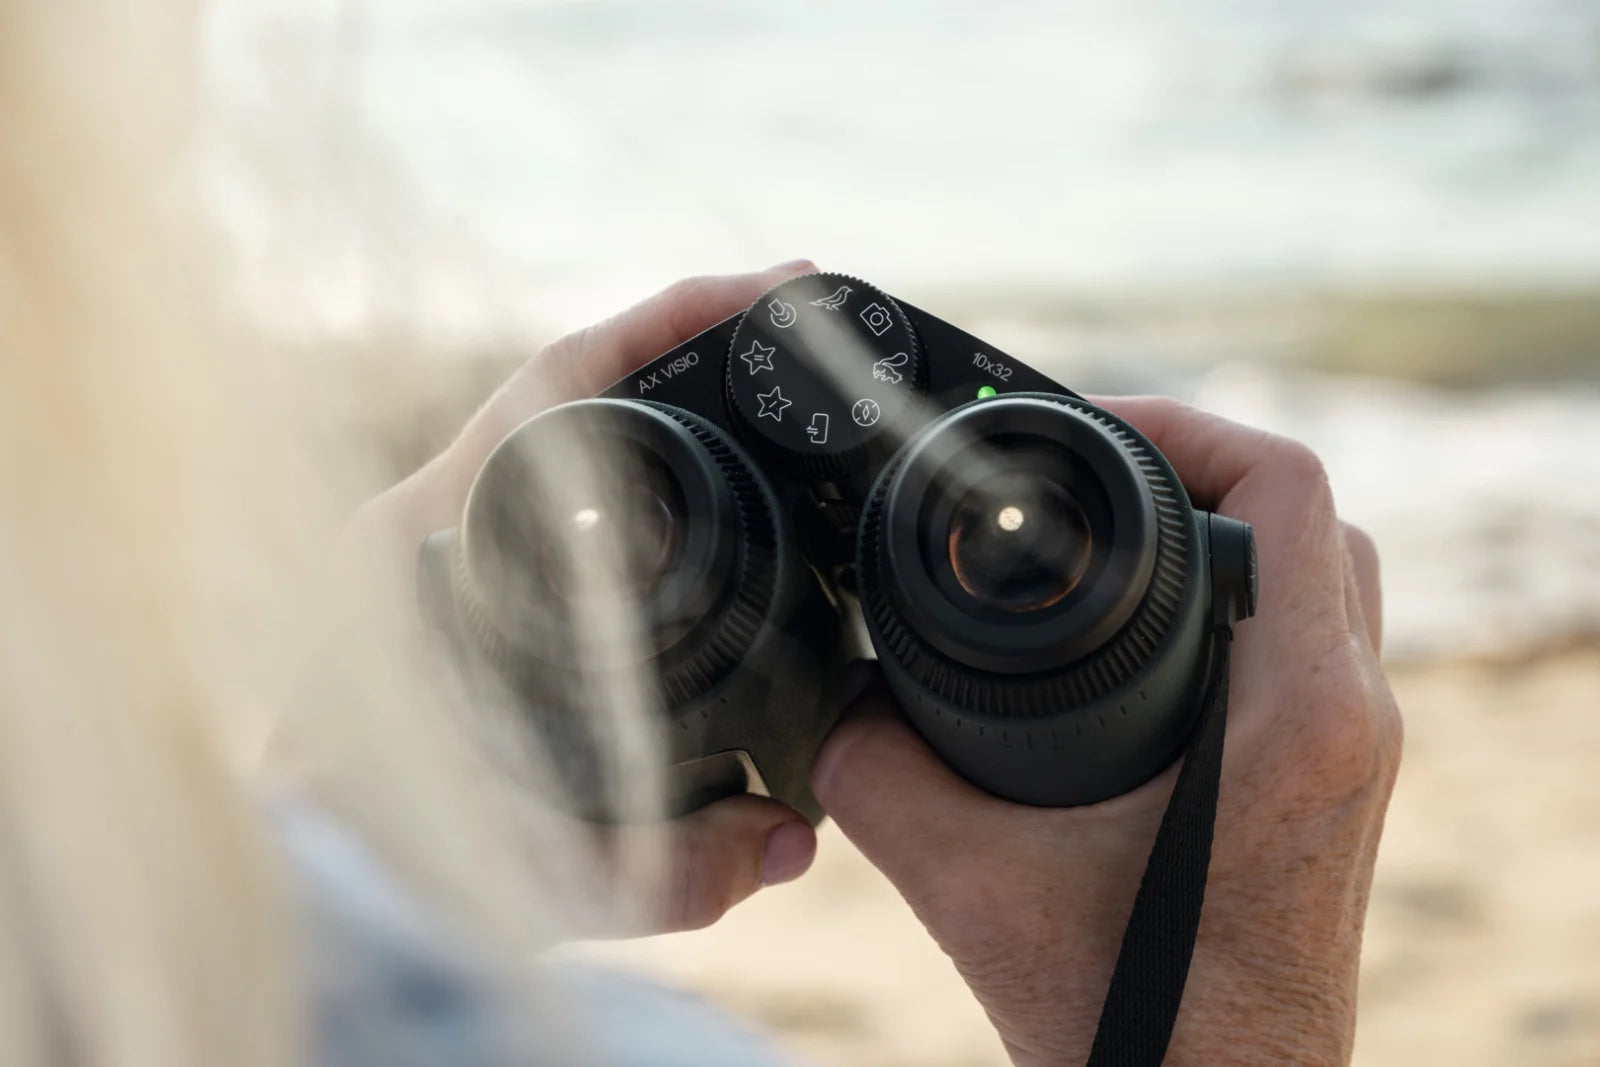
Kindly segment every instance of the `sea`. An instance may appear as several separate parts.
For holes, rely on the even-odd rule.
[[[1055,304],[1214,293],[1268,300],[1306,292],[1600,292],[1600,3],[1595,0],[983,0],[682,0],[217,0],[201,28],[205,92],[195,172],[225,245],[239,302],[285,335],[349,337],[397,329],[457,352],[463,344],[524,345],[591,321],[682,275],[750,269],[800,256],[866,278],[935,312],[950,306],[981,319],[983,336],[1074,385],[1135,382],[1307,440],[1325,458],[1342,514],[1372,531],[1384,556],[1389,653],[1396,658],[1520,655],[1600,634],[1600,374],[1518,379],[1514,346],[1493,387],[1440,389],[1409,382],[1404,366],[1376,377],[1332,376],[1224,334],[1197,360],[1177,332],[1086,346],[1080,320],[1052,313]],[[1600,365],[1600,338],[1576,365]]]

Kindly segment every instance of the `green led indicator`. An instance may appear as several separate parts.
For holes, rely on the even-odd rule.
[[[997,395],[997,391],[993,386],[985,385],[978,389],[977,394],[977,398],[984,399]]]

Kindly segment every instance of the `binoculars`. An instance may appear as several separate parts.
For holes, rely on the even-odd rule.
[[[1248,525],[1194,507],[1169,462],[1133,426],[979,339],[854,277],[821,272],[783,282],[745,310],[660,356],[598,396],[541,412],[510,434],[478,473],[459,527],[428,536],[418,557],[424,612],[462,654],[488,669],[553,753],[565,802],[586,815],[605,817],[593,732],[583,729],[597,673],[627,671],[646,692],[674,812],[744,791],[768,794],[820,819],[808,782],[814,755],[839,714],[840,681],[850,660],[875,655],[904,714],[941,758],[977,787],[1014,802],[1044,806],[1086,805],[1127,792],[1161,772],[1185,749],[1208,685],[1217,631],[1254,612],[1255,550]],[[615,655],[595,658],[588,650],[615,634]],[[565,456],[581,458],[587,475],[569,479]],[[585,579],[602,556],[608,582]]]

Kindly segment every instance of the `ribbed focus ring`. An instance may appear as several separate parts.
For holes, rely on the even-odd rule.
[[[862,518],[858,564],[862,606],[880,640],[880,654],[891,655],[921,688],[954,705],[998,717],[1039,718],[1086,705],[1124,685],[1148,662],[1168,635],[1183,600],[1191,537],[1186,502],[1167,465],[1125,424],[1097,408],[1067,397],[1032,393],[1033,398],[1049,400],[1099,424],[1128,452],[1153,497],[1156,522],[1156,559],[1147,590],[1128,623],[1106,643],[1087,656],[1050,673],[1016,676],[977,673],[942,654],[908,625],[886,587],[887,560],[886,514],[889,489],[904,460],[898,460],[883,473],[867,502]]]
[[[719,683],[742,662],[778,594],[779,546],[775,501],[752,473],[750,464],[722,432],[700,417],[667,405],[638,401],[684,426],[711,458],[733,501],[738,556],[728,599],[657,659],[655,682],[664,707],[683,704]],[[458,550],[452,568],[458,608],[464,629],[480,652],[512,689],[543,704],[560,703],[572,692],[571,671],[518,648],[501,634],[472,590],[464,553]]]
[[[755,477],[747,460],[736,452],[727,437],[704,419],[667,405],[648,404],[685,426],[713,458],[732,496],[740,531],[738,560],[731,603],[715,618],[705,638],[684,643],[693,645],[679,662],[669,651],[661,673],[662,695],[668,707],[682,703],[713,687],[731,673],[745,657],[777,595],[778,549],[775,503]]]

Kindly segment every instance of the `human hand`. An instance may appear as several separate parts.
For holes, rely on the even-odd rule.
[[[1257,615],[1237,629],[1225,760],[1205,906],[1186,991],[1166,1060],[1173,1064],[1344,1064],[1351,1054],[1361,933],[1381,828],[1401,755],[1401,721],[1378,664],[1382,612],[1375,550],[1366,535],[1338,520],[1324,469],[1305,447],[1159,398],[1129,398],[1100,402],[1138,428],[1169,458],[1197,505],[1253,524],[1262,583]],[[1011,804],[975,789],[946,766],[906,723],[881,683],[865,694],[826,743],[812,775],[815,793],[844,832],[901,892],[984,1006],[1014,1063],[1029,1066],[1085,1063],[1140,876],[1177,773],[1174,767],[1128,795],[1079,809],[1040,809]]]
[[[396,583],[414,585],[417,547],[428,533],[458,525],[473,481],[488,456],[510,431],[550,406],[587,397],[664,352],[753,303],[764,292],[788,278],[817,269],[801,259],[762,272],[684,280],[620,314],[554,342],[522,365],[476,414],[447,449],[414,474],[364,505],[352,520],[344,538],[343,552],[380,558]],[[797,879],[811,864],[816,848],[815,830],[799,812],[768,798],[746,795],[726,799],[658,826],[628,828],[628,847],[666,858],[650,887],[634,887],[634,896],[645,896],[643,925],[626,933],[655,933],[704,927],[762,886]],[[594,831],[608,849],[616,846],[616,831]],[[405,602],[415,602],[414,589],[406,589]],[[641,835],[658,835],[654,842],[641,841]]]

